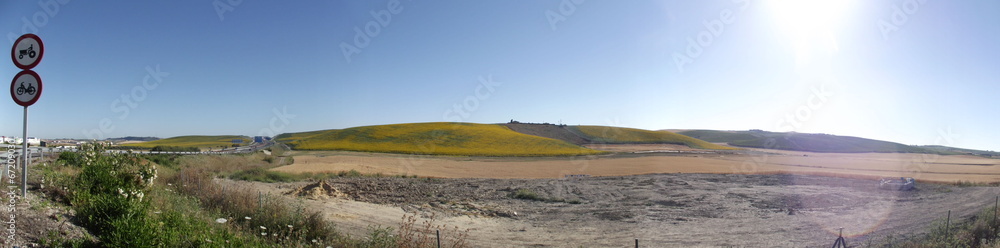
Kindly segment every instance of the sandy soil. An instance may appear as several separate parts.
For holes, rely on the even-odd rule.
[[[836,238],[837,228],[841,227],[850,244],[862,244],[870,238],[891,234],[910,235],[926,231],[931,222],[944,218],[948,210],[952,210],[952,220],[963,220],[992,203],[1000,190],[994,187],[961,187],[921,184],[918,190],[903,192],[878,189],[871,180],[815,176],[773,175],[672,174],[614,177],[590,177],[567,179],[477,179],[341,178],[326,181],[339,197],[316,200],[299,198],[313,209],[321,210],[344,231],[361,237],[369,226],[398,227],[404,215],[436,216],[435,225],[445,225],[442,232],[447,244],[454,235],[453,227],[469,231],[468,243],[475,247],[630,247],[637,238],[643,247],[779,247],[830,246]],[[222,183],[249,185],[276,194],[289,192],[308,183],[270,184],[222,180]],[[554,199],[550,202],[512,198],[513,193],[519,190],[535,192],[540,198]]]
[[[295,156],[293,164],[273,169],[288,172],[331,172],[355,170],[365,173],[380,173],[392,175],[416,175],[424,177],[455,178],[560,178],[567,175],[618,176],[663,173],[716,173],[739,174],[766,174],[778,172],[791,172],[801,174],[840,174],[876,177],[881,176],[906,176],[925,181],[954,182],[958,180],[980,182],[1000,182],[1000,160],[968,156],[944,156],[923,154],[873,153],[859,153],[853,154],[796,152],[769,150],[750,150],[737,153],[714,153],[702,151],[672,150],[667,147],[652,147],[638,148],[634,147],[612,147],[612,149],[639,151],[639,153],[619,153],[615,155],[565,158],[479,158],[376,154],[344,152],[319,152],[301,153]]]
[[[426,217],[436,213],[438,224],[470,230],[469,242],[475,247],[624,247],[639,239],[642,246],[653,247],[729,246],[770,247],[830,246],[840,226],[851,244],[861,244],[874,237],[890,234],[912,235],[926,231],[931,222],[944,218],[948,210],[953,210],[953,219],[965,219],[993,202],[1000,189],[993,187],[959,187],[920,183],[917,191],[905,192],[878,190],[873,179],[882,176],[905,176],[924,181],[954,182],[959,181],[1000,182],[1000,160],[968,156],[869,153],[843,154],[756,150],[733,152],[714,152],[659,145],[600,146],[616,154],[569,158],[478,158],[402,155],[341,152],[313,152],[296,154],[294,164],[273,169],[288,172],[332,172],[350,170],[371,173],[418,175],[437,179],[391,178],[339,179],[327,181],[338,197],[307,201],[354,235],[363,235],[369,225],[397,227],[405,213]],[[515,199],[511,195],[519,189],[527,189],[546,199],[558,199],[550,202]],[[261,185],[255,186],[287,191],[303,185]],[[570,177],[566,175],[588,175],[584,177]]]

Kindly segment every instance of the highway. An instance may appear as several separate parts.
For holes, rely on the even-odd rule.
[[[106,150],[105,153],[124,153],[147,154],[166,154],[189,155],[227,154],[250,153],[259,151],[268,148],[274,144],[273,140],[263,143],[256,143],[246,146],[222,149],[197,152],[183,152],[161,151],[137,150]],[[30,157],[39,157],[45,154],[58,153],[66,151],[75,152],[79,150],[75,147],[66,148],[46,147],[28,147],[28,153]],[[22,149],[20,145],[16,145],[15,149],[6,150],[6,149],[0,152],[0,156],[6,157],[13,152],[15,157],[19,157]]]

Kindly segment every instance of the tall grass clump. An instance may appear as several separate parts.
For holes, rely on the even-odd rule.
[[[225,169],[227,162],[223,160],[217,160],[221,165],[188,166],[182,169],[174,176],[166,180],[179,192],[192,197],[200,202],[200,206],[211,212],[215,212],[227,219],[227,223],[246,233],[255,235],[262,239],[286,246],[294,246],[335,242],[343,242],[346,238],[337,233],[331,223],[325,220],[321,212],[308,210],[300,203],[290,202],[279,197],[271,196],[247,187],[229,186],[224,186],[213,181],[213,174],[209,170],[231,171],[237,168]]]

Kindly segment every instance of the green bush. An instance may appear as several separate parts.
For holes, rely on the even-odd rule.
[[[73,180],[71,202],[83,226],[87,228],[99,238],[105,247],[141,247],[155,240],[150,238],[155,232],[148,221],[149,200],[144,198],[156,176],[156,168],[133,154],[103,154],[103,145],[86,146],[82,152],[82,169],[77,177]]]
[[[83,159],[81,154],[77,152],[73,152],[65,151],[60,153],[57,159],[57,161],[62,161],[64,164],[78,167],[82,165],[82,163]]]
[[[525,189],[521,188],[523,189],[519,189],[513,194],[513,198],[540,201],[546,201],[547,199],[538,195],[533,191],[529,189]]]

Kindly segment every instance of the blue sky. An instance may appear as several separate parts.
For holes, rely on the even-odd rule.
[[[647,129],[756,129],[849,135],[923,145],[935,144],[1000,151],[1000,118],[996,117],[1000,56],[1000,1],[814,1],[755,0],[749,1],[510,1],[75,1],[44,0],[0,2],[0,31],[7,47],[12,44],[6,37],[35,32],[43,39],[47,53],[36,69],[45,84],[41,99],[29,109],[29,136],[81,138],[207,134],[253,135],[396,123],[450,121],[497,123],[515,119],[520,121],[623,126]],[[21,107],[10,101],[0,107],[0,134],[21,136]],[[0,74],[12,79],[19,69],[0,65]],[[361,52],[344,55],[343,45],[355,46]],[[366,27],[371,35],[355,40]]]

